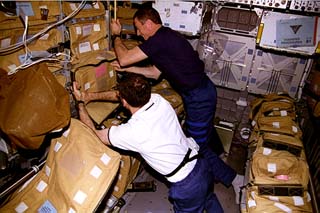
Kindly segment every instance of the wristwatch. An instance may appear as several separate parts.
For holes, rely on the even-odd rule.
[[[112,41],[114,41],[117,37],[121,38],[121,35],[119,34],[114,34],[116,35],[112,35],[111,39],[112,37]]]
[[[76,105],[78,108],[80,104],[86,105],[84,104],[86,103],[82,100],[78,100],[80,101],[76,101]]]

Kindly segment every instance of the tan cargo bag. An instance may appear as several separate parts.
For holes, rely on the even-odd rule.
[[[302,141],[298,138],[292,136],[281,134],[273,133],[269,133],[265,132],[267,133],[262,134],[258,141],[257,147],[263,147],[281,151],[287,151],[292,154],[298,157],[303,157],[304,155],[303,149],[303,145]]]
[[[180,114],[184,111],[183,102],[181,97],[171,86],[166,80],[162,80],[162,81],[152,87],[152,91],[153,93],[157,93],[164,97],[172,106],[177,114],[179,115]]]
[[[267,132],[277,133],[281,134],[285,134],[293,136],[300,138],[302,137],[302,132],[300,128],[297,123],[293,121],[291,117],[287,116],[282,116],[284,117],[262,117],[257,120],[257,123],[253,122],[252,124],[254,128],[254,131]]]
[[[79,18],[77,19],[84,18],[100,16],[105,16],[106,10],[106,9],[101,1],[94,1],[90,2],[87,2],[83,8],[84,9],[81,9],[79,13],[78,12],[74,18]],[[63,4],[63,8],[62,8],[65,15],[69,15],[70,14],[78,8],[81,2],[70,2],[64,1]]]
[[[262,103],[258,113],[256,113],[255,118],[252,120],[257,120],[261,117],[269,117],[284,116],[288,116],[292,118],[294,121],[296,118],[295,107],[293,103],[294,102],[289,102],[285,99],[286,100],[273,101],[269,101]]]
[[[40,147],[46,135],[52,131],[58,130],[64,128],[69,124],[71,115],[70,116],[69,94],[61,84],[57,80],[44,63],[41,63],[20,71],[12,75],[7,75],[6,71],[0,69],[0,128],[9,138],[12,143],[20,148],[29,149],[36,149]]]
[[[79,68],[75,70],[75,79],[79,84],[81,86],[81,90],[83,91],[92,92],[97,92],[106,91],[111,89],[116,86],[117,82],[117,79],[116,72],[110,64],[109,62],[103,62],[99,64],[94,66],[92,65],[84,66]]]
[[[250,108],[249,119],[252,120],[254,119],[256,115],[259,111],[262,104],[262,103],[270,101],[279,101],[291,103],[294,103],[294,99],[289,96],[288,93],[271,93],[273,94],[264,95],[261,97],[254,99],[250,104]]]
[[[284,186],[288,186],[288,188],[295,186],[300,186],[307,190],[309,179],[309,170],[308,165],[305,159],[297,157],[288,152],[284,151],[273,150],[268,148],[258,147],[252,157],[252,163],[250,173],[250,182],[256,185],[268,185],[275,186],[279,185]]]
[[[108,191],[119,168],[120,155],[103,144],[91,129],[76,119],[71,119],[70,128],[65,131],[61,137],[52,140],[46,163],[39,173],[14,193],[6,205],[1,208],[1,212],[77,212],[82,213],[94,212],[102,198]]]
[[[120,199],[124,194],[127,191],[128,187],[133,181],[136,177],[138,173],[140,164],[140,160],[139,159],[129,155],[121,154],[120,167],[119,172],[114,183],[114,185],[112,195],[117,198]]]
[[[260,213],[264,212],[267,213],[277,213],[284,212],[297,213],[308,212],[312,213],[313,211],[312,209],[311,198],[308,192],[304,191],[302,196],[264,196],[258,195],[256,187],[251,187],[246,190],[246,201],[247,211],[250,213]]]

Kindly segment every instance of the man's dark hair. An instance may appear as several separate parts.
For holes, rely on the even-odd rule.
[[[147,4],[143,4],[136,12],[134,15],[133,19],[135,19],[139,20],[143,25],[147,19],[149,19],[156,24],[162,24],[161,18],[157,10],[156,10],[151,6]]]
[[[151,86],[148,81],[143,75],[132,73],[127,73],[120,81],[118,85],[119,95],[119,96],[127,101],[127,103],[134,107],[141,107],[146,104],[149,100],[151,96]]]

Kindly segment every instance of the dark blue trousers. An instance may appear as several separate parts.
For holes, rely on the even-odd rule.
[[[214,143],[214,136],[212,136],[214,126],[213,121],[215,114],[217,99],[217,95],[216,88],[213,82],[207,77],[206,77],[200,86],[192,90],[182,93],[181,95],[183,99],[186,116],[186,135],[193,137],[200,147],[200,153],[207,159],[209,164],[210,170],[213,174],[215,180],[220,182],[227,186],[231,184],[236,175],[235,171],[221,160],[209,147],[209,143]]]
[[[181,181],[171,184],[169,191],[169,199],[172,200],[175,213],[203,213],[205,209],[207,213],[223,213],[223,210],[216,196],[213,192],[213,180],[212,173],[208,169],[208,161],[204,158],[199,158],[194,169],[186,178]]]

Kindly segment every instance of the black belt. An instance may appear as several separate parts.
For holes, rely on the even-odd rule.
[[[200,157],[200,154],[194,155],[193,157],[189,158],[190,154],[192,150],[189,148],[183,160],[176,169],[175,169],[170,173],[166,175],[163,175],[166,177],[170,177],[177,173],[181,168],[189,162],[194,161],[192,160],[196,159]]]

